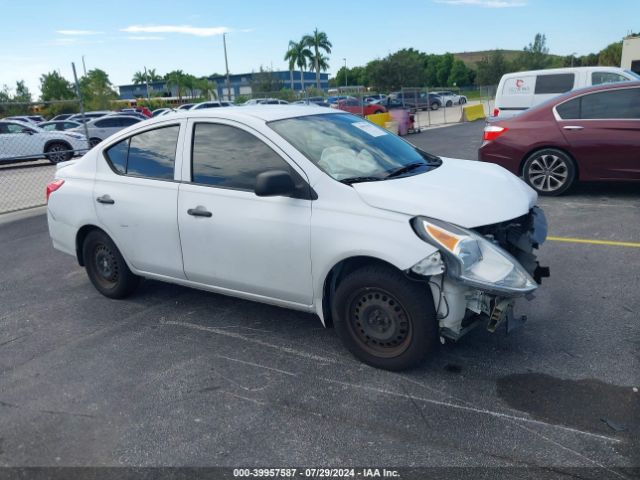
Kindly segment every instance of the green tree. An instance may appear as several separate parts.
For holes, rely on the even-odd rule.
[[[316,87],[320,90],[320,73],[322,69],[323,61],[326,67],[324,70],[328,69],[327,58],[322,56],[322,50],[328,54],[331,53],[332,44],[329,40],[325,32],[319,31],[317,27],[311,35],[305,35],[302,40],[305,45],[312,50],[312,54],[310,56],[311,61],[310,68],[316,72]]]
[[[265,94],[267,93],[272,94],[281,90],[283,87],[282,81],[273,74],[272,70],[264,69],[261,65],[259,72],[252,74],[252,92]]]
[[[153,69],[148,69],[147,72],[147,76],[149,80],[149,82],[159,82],[163,80],[163,77],[157,73],[155,68]]]
[[[454,56],[450,53],[446,53],[446,54],[439,56],[439,60],[437,63],[436,72],[437,86],[447,86],[451,70],[454,62]]]
[[[472,73],[462,60],[458,59],[455,59],[451,68],[449,75],[448,80],[446,85],[451,86],[465,86],[471,84],[471,75]]]
[[[132,79],[133,84],[143,84],[147,82],[146,77],[144,71],[136,71],[133,76]]]
[[[369,63],[366,68],[370,86],[374,86],[381,91],[398,89],[402,87],[423,87],[426,83],[426,75],[425,66],[427,62],[427,55],[411,48],[400,50],[382,59],[375,60]]]
[[[179,100],[181,103],[183,94],[184,94],[187,82],[186,74],[181,70],[175,70],[170,72],[165,75],[165,80],[169,89],[175,88]]]
[[[312,52],[308,47],[303,38],[300,42],[296,42],[292,40],[289,42],[288,49],[285,55],[284,59],[289,61],[290,66],[294,65],[298,67],[300,71],[300,79],[304,91],[304,69],[306,69],[308,62],[312,56]]]
[[[63,100],[72,99],[75,97],[75,93],[71,83],[64,78],[56,71],[52,71],[52,72],[44,74],[40,76],[40,82],[41,100],[45,101],[54,100]]]
[[[217,82],[211,81],[206,77],[201,78],[196,80],[196,87],[199,91],[201,97],[209,99],[213,98],[217,98]]]
[[[485,57],[480,61],[476,63],[477,68],[476,71],[475,83],[480,86],[496,85],[504,74],[507,73],[513,69],[500,50],[495,50]]]
[[[549,50],[546,43],[546,36],[538,32],[535,36],[534,41],[524,48],[517,61],[517,65],[520,70],[535,70],[548,68],[551,62],[551,58],[549,55]]]
[[[25,84],[24,80],[16,81],[16,93],[13,99],[14,102],[23,102],[28,103],[32,102],[32,96],[28,88]]]
[[[80,83],[80,89],[85,105],[88,110],[102,110],[111,108],[111,101],[117,99],[118,95],[115,91],[107,73],[100,69],[94,69],[89,71],[86,75],[81,78]]]
[[[609,45],[599,52],[598,57],[598,61],[599,65],[606,66],[621,66],[622,48],[622,42],[616,42]]]

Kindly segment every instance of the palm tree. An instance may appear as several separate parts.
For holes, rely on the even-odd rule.
[[[307,46],[303,38],[300,42],[290,41],[289,43],[288,50],[285,56],[285,60],[289,60],[290,70],[291,72],[293,70],[293,66],[297,66],[300,70],[300,77],[302,90],[304,90],[304,79],[303,72],[307,65],[307,61],[311,59],[312,54],[311,50]]]
[[[163,80],[162,76],[156,73],[156,69],[150,69],[148,70],[147,71],[147,77],[149,82],[158,82]]]
[[[133,76],[132,78],[132,82],[137,85],[138,84],[142,84],[146,82],[145,73],[142,71],[136,71]]]
[[[183,92],[187,82],[187,75],[181,70],[175,70],[170,72],[165,75],[165,80],[169,89],[174,87],[176,88],[179,101],[181,101]]]
[[[321,50],[323,50],[329,55],[331,52],[332,45],[325,32],[320,31],[316,28],[312,35],[306,35],[303,37],[303,41],[307,47],[312,48],[314,52],[312,56],[313,60],[313,68],[316,73],[316,78],[317,88],[320,89],[320,70]]]

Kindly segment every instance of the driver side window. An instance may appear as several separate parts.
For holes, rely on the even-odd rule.
[[[31,130],[26,127],[24,127],[21,125],[12,123],[8,123],[10,124],[7,124],[7,129],[8,133],[14,134],[25,133],[31,132]]]

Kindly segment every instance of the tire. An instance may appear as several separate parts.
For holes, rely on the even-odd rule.
[[[446,102],[446,107],[451,107],[453,104],[454,103],[450,100]]]
[[[390,267],[375,265],[363,267],[352,272],[345,277],[338,286],[332,304],[332,308],[335,328],[344,346],[357,358],[373,367],[395,371],[407,369],[418,365],[437,347],[438,327],[433,299],[430,288],[425,283],[410,280],[400,272]]]
[[[467,103],[467,102],[466,98],[460,98],[459,103],[461,105],[463,105]]]
[[[373,113],[376,114],[380,114],[385,112],[382,110],[377,110]]]
[[[547,196],[554,196],[561,195],[571,187],[576,178],[576,170],[575,165],[571,157],[564,152],[556,149],[545,149],[533,153],[526,160],[523,167],[523,175],[525,182],[540,194]]]
[[[121,299],[130,295],[139,285],[141,278],[131,272],[117,247],[107,234],[99,230],[93,230],[87,236],[83,244],[83,258],[88,276],[95,288],[104,296],[115,299]]]
[[[99,144],[102,140],[98,138],[94,137],[89,139],[89,147],[92,148]]]
[[[441,104],[437,102],[433,102],[431,105],[431,110],[435,111],[439,109],[441,105]]]
[[[46,158],[53,164],[56,164],[62,162],[70,160],[73,156],[72,147],[68,144],[64,142],[54,142],[46,146],[45,153]]]

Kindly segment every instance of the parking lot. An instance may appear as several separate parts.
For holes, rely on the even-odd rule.
[[[107,300],[94,289],[74,259],[52,249],[43,214],[0,226],[2,276],[0,282],[0,464],[6,466],[258,466],[515,467],[514,476],[562,474],[582,478],[631,478],[638,474],[640,423],[640,367],[640,247],[640,190],[637,185],[580,185],[565,197],[541,199],[553,239],[541,248],[540,260],[552,270],[532,302],[521,301],[518,312],[529,317],[525,327],[508,335],[476,329],[458,343],[443,345],[432,359],[420,368],[400,374],[377,370],[358,362],[345,351],[333,330],[325,330],[315,316],[147,280],[135,295],[126,301]],[[432,129],[406,138],[428,151],[445,156],[476,159],[483,122]]]

